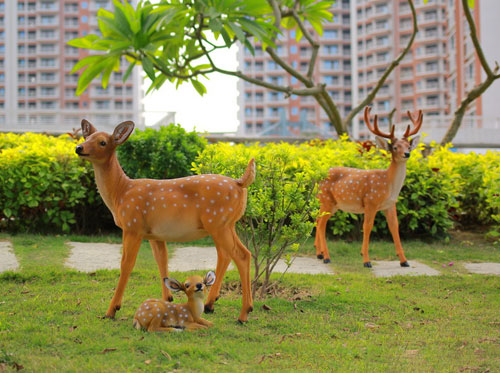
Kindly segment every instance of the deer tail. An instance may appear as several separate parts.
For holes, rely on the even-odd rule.
[[[255,179],[256,169],[255,161],[253,157],[248,164],[248,165],[245,172],[241,178],[235,181],[243,188],[247,188],[250,184],[252,184]]]

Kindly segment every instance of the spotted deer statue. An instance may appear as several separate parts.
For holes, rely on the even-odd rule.
[[[242,244],[235,231],[235,223],[241,218],[246,208],[248,186],[252,183],[255,177],[255,164],[253,158],[249,163],[243,176],[236,180],[222,175],[198,175],[169,180],[135,179],[128,178],[120,166],[115,151],[116,147],[125,142],[134,130],[134,123],[130,121],[123,122],[117,126],[112,134],[97,131],[87,120],[82,120],[81,127],[85,141],[76,147],[76,153],[93,164],[96,183],[102,198],[112,214],[116,225],[123,230],[123,250],[118,284],[105,316],[112,319],[121,306],[123,294],[136,260],[139,248],[143,239],[148,239],[162,279],[168,277],[168,265],[166,241],[177,242],[191,241],[210,235],[213,239],[217,252],[216,280],[209,293],[204,312],[213,312],[214,303],[218,299],[222,280],[231,260],[235,262],[240,275],[242,290],[242,307],[239,317],[239,322],[246,322],[253,307],[250,279],[250,267],[251,255],[247,248]],[[169,301],[173,299],[171,292],[162,281],[162,298]]]
[[[338,210],[354,213],[364,213],[363,232],[363,240],[361,253],[363,257],[364,267],[372,268],[368,253],[369,240],[376,213],[381,210],[385,213],[389,229],[392,235],[398,257],[402,267],[409,267],[400,239],[396,203],[406,175],[406,163],[412,150],[416,148],[419,140],[418,132],[422,124],[423,115],[421,110],[415,119],[408,111],[408,115],[414,126],[412,130],[409,124],[403,136],[404,137],[397,139],[394,134],[395,126],[391,126],[390,133],[382,133],[378,126],[378,118],[376,114],[372,127],[370,119],[370,108],[366,107],[364,113],[364,119],[367,126],[372,133],[376,135],[376,144],[390,153],[392,158],[389,168],[385,170],[366,170],[343,167],[330,168],[327,178],[321,182],[319,186],[320,216],[317,220],[316,227],[315,245],[317,257],[326,263],[330,263],[330,257],[326,242],[325,233],[327,221]]]
[[[191,276],[183,283],[171,278],[165,278],[164,281],[166,287],[175,292],[182,291],[187,295],[188,299],[187,303],[179,304],[174,304],[158,299],[149,299],[143,302],[135,314],[133,321],[133,326],[137,329],[145,329],[148,331],[174,331],[204,329],[212,326],[212,322],[206,320],[201,318],[204,308],[204,298],[207,287],[211,286],[214,282],[216,278],[214,271],[209,271],[204,278],[197,275]]]

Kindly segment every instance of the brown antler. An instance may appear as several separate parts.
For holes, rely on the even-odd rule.
[[[418,113],[416,120],[408,110],[407,114],[414,126],[414,130],[410,131],[410,125],[408,125],[407,129],[404,134],[404,137],[407,138],[415,134],[419,131],[423,121],[423,114],[422,110],[419,110]]]
[[[391,127],[391,132],[388,134],[381,132],[379,128],[378,127],[378,116],[376,115],[375,114],[374,119],[373,128],[371,125],[370,119],[369,117],[371,109],[368,105],[365,109],[364,113],[364,117],[365,123],[371,132],[376,135],[382,137],[390,139],[394,139],[394,133],[395,127],[393,124]]]

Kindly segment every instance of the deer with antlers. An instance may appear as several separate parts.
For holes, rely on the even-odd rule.
[[[216,280],[209,293],[204,312],[213,312],[213,305],[218,298],[223,277],[231,260],[235,262],[239,272],[242,286],[242,308],[238,321],[246,322],[253,306],[250,284],[250,268],[251,254],[241,242],[235,231],[235,223],[241,218],[246,208],[248,186],[252,183],[255,177],[255,162],[251,159],[243,176],[238,180],[219,175],[199,175],[167,180],[139,179],[134,180],[127,177],[119,164],[115,151],[116,147],[125,142],[134,130],[134,122],[128,121],[119,124],[111,135],[103,132],[99,132],[87,120],[82,120],[81,127],[85,141],[76,147],[76,153],[93,164],[97,187],[105,203],[113,215],[115,224],[123,230],[123,248],[119,281],[105,317],[113,318],[120,308],[125,288],[135,263],[139,248],[143,239],[148,239],[162,279],[168,277],[168,265],[166,241],[179,242],[195,240],[209,235],[213,238],[217,252]],[[162,281],[162,300],[173,300],[171,292]]]
[[[415,119],[409,111],[408,115],[414,126],[413,130],[408,126],[402,138],[398,139],[394,134],[395,126],[392,125],[389,133],[383,133],[378,126],[378,118],[375,114],[373,127],[370,120],[370,108],[366,107],[364,113],[364,120],[369,130],[376,135],[377,145],[390,153],[392,158],[389,168],[385,170],[366,170],[343,167],[330,168],[328,177],[320,183],[318,196],[320,203],[320,216],[317,220],[315,241],[316,253],[317,257],[327,263],[331,261],[325,238],[326,225],[329,218],[339,209],[347,212],[364,214],[363,231],[363,240],[361,253],[363,257],[364,267],[372,268],[368,253],[369,240],[376,213],[381,210],[385,213],[389,229],[392,235],[398,257],[402,267],[410,267],[404,254],[399,235],[399,226],[397,216],[396,203],[406,175],[406,163],[412,150],[416,148],[419,140],[419,135],[415,136],[422,125],[423,115],[421,109]]]

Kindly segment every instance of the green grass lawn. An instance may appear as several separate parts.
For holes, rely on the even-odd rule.
[[[160,296],[159,276],[149,247],[144,244],[125,293],[122,308],[115,320],[100,319],[107,309],[120,271],[99,271],[88,274],[66,269],[63,264],[69,252],[65,242],[70,240],[120,242],[120,237],[88,237],[17,235],[0,234],[0,239],[10,239],[22,267],[19,271],[0,274],[0,371],[24,367],[26,371],[169,371],[177,369],[184,371],[348,371],[489,372],[500,371],[500,277],[466,274],[461,264],[466,261],[500,262],[500,250],[474,236],[460,236],[447,243],[403,242],[409,262],[417,260],[441,270],[443,275],[436,277],[414,277],[376,278],[361,265],[360,242],[329,241],[335,276],[287,274],[282,281],[276,296],[257,300],[248,324],[240,325],[236,322],[240,307],[240,295],[228,289],[216,304],[215,313],[205,317],[216,324],[211,329],[189,333],[149,333],[132,329],[132,317],[137,307],[144,299]],[[371,259],[396,260],[392,242],[374,241],[370,249]],[[224,279],[225,284],[239,281],[237,272],[229,271]],[[314,254],[311,241],[300,254]],[[184,280],[189,273],[172,273],[177,279]],[[210,240],[197,243],[210,245]],[[451,262],[453,266],[440,267]]]

